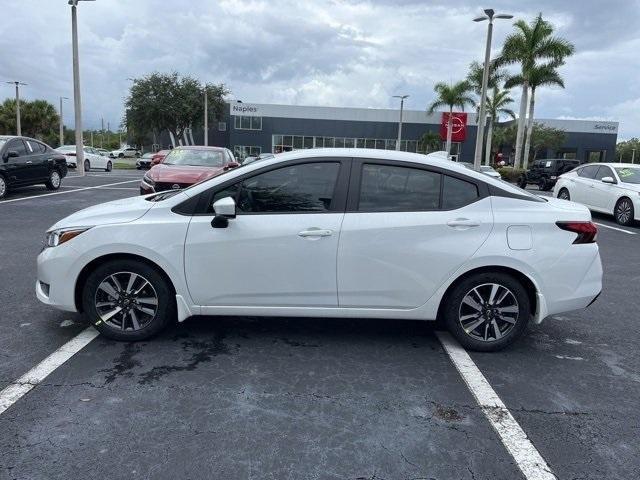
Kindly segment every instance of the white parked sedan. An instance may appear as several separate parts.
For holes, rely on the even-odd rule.
[[[550,315],[586,307],[600,294],[602,274],[595,227],[585,206],[552,198],[546,200],[446,160],[405,152],[358,149],[315,149],[281,154],[229,171],[186,189],[114,201],[82,210],[54,224],[46,234],[46,247],[38,257],[37,296],[42,302],[66,311],[80,311],[102,333],[114,339],[139,340],[152,336],[177,318],[180,322],[193,315],[241,315],[347,317],[433,320],[440,317],[465,347],[485,351],[503,348],[522,334],[530,320],[538,323]]]
[[[617,223],[624,225],[628,225],[640,219],[640,166],[634,164],[614,163],[592,163],[582,166],[560,176],[554,188],[554,196],[562,199],[575,201],[583,204],[594,211],[613,215]]]
[[[98,150],[88,146],[83,146],[84,160],[84,170],[89,171],[92,169],[98,169],[106,171],[112,171],[112,162],[109,158],[102,155],[98,152]],[[55,149],[59,152],[65,155],[67,162],[67,166],[71,168],[77,168],[76,155],[76,145],[63,145]]]

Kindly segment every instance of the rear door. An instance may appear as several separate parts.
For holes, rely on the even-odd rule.
[[[347,211],[343,222],[338,249],[338,290],[340,307],[409,309],[418,307],[425,303],[446,280],[477,251],[489,235],[493,224],[493,216],[485,184],[463,175],[421,165],[409,166],[404,162],[397,162],[355,159],[352,170]]]
[[[15,157],[8,157],[6,164],[6,171],[8,172],[10,183],[29,183],[37,180],[37,172],[34,171],[33,166],[33,161],[30,155],[30,152],[25,142],[19,138],[15,138],[8,141],[4,152],[14,151],[19,156]]]
[[[48,178],[49,174],[49,169],[48,156],[46,153],[46,146],[35,140],[25,140],[27,147],[33,171],[32,172],[34,180],[36,178],[44,180]]]

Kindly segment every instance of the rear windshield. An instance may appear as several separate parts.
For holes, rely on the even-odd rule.
[[[164,164],[169,165],[183,165],[194,166],[217,167],[221,167],[225,165],[223,151],[187,149],[174,149],[165,157]]]
[[[63,145],[65,146],[61,146],[56,149],[57,150],[61,152],[70,151],[75,152],[76,150],[76,146],[74,145]]]
[[[626,167],[622,168],[619,167],[615,169],[622,183],[640,184],[640,168]]]

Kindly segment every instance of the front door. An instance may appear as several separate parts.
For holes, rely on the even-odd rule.
[[[593,182],[592,197],[591,205],[596,209],[613,212],[613,204],[617,196],[618,185],[614,184],[601,182],[606,177],[616,178],[611,168],[601,164],[597,172]]]
[[[195,303],[202,306],[337,307],[336,257],[340,229],[344,214],[344,195],[336,195],[336,186],[349,164],[338,160],[314,159],[268,170],[245,177],[221,190],[212,192],[208,204],[225,197],[235,198],[238,216],[229,220],[227,228],[213,228],[211,224],[214,215],[210,206],[207,213],[192,217],[185,242],[185,270],[189,291]]]
[[[592,206],[594,185],[594,178],[599,170],[599,165],[588,165],[581,168],[577,171],[577,176],[572,178],[574,181],[574,185],[571,194],[571,200],[581,203],[587,206]]]
[[[340,307],[373,308],[415,308],[423,305],[448,278],[472,256],[487,238],[492,228],[493,222],[490,199],[481,195],[478,185],[473,180],[431,170],[427,166],[413,168],[367,160],[363,163],[357,162],[353,167],[348,210],[343,221],[338,252],[338,286]]]
[[[8,142],[5,148],[5,152],[15,152],[19,156],[8,157],[6,164],[6,168],[8,173],[10,182],[20,184],[27,184],[37,180],[37,169],[34,169],[33,160],[25,143],[21,138],[14,138]]]

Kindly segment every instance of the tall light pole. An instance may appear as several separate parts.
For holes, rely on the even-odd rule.
[[[19,81],[8,81],[7,84],[11,84],[15,85],[16,110],[16,126],[17,136],[21,136],[21,125],[20,104],[20,98],[19,87],[28,85]]]
[[[408,95],[394,95],[393,98],[399,98],[400,100],[400,112],[398,130],[398,136],[396,146],[396,150],[400,150],[401,141],[402,135],[403,110],[403,108],[404,100],[410,96]]]
[[[486,102],[488,81],[490,66],[491,44],[492,39],[493,23],[493,19],[511,19],[514,15],[504,14],[495,14],[494,9],[484,9],[485,15],[475,18],[474,22],[481,22],[488,19],[488,30],[487,34],[485,54],[481,93],[480,106],[478,117],[478,122],[474,162],[474,168],[479,168],[481,163],[482,153],[482,148],[484,141],[484,128],[486,121]]]
[[[74,99],[75,121],[75,131],[76,159],[77,171],[79,175],[85,175],[84,166],[83,135],[82,126],[81,100],[78,43],[77,20],[77,6],[79,1],[95,1],[93,0],[69,0],[67,4],[71,5],[72,27],[72,44],[73,66]]]
[[[208,146],[208,97],[207,86],[205,83],[204,90],[204,146]]]
[[[60,96],[59,99],[59,114],[60,118],[59,131],[59,138],[60,146],[64,145],[64,131],[63,110],[63,100],[67,100],[68,98],[69,97]]]

